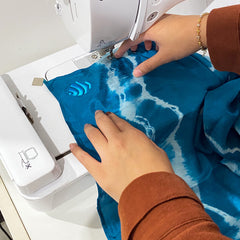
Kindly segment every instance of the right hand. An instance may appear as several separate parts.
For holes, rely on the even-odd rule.
[[[201,16],[195,15],[190,16],[174,15],[169,15],[165,14],[149,29],[146,32],[142,33],[138,39],[134,41],[128,40],[124,41],[123,43],[115,54],[115,57],[118,58],[122,57],[125,52],[130,48],[134,51],[136,51],[138,43],[145,42],[145,46],[147,50],[151,50],[151,42],[155,41],[158,52],[152,57],[136,67],[133,73],[134,77],[140,77],[151,71],[157,67],[166,63],[186,57],[199,50],[199,46],[196,37],[197,23],[200,17]],[[207,15],[202,19],[201,28],[201,39],[205,47],[206,45],[206,29]]]
[[[123,191],[133,180],[145,174],[156,172],[165,172],[174,173],[170,162],[165,152],[154,143],[142,132],[133,127],[129,123],[112,113],[105,114],[101,111],[97,111],[95,116],[98,129],[91,125],[85,125],[84,129],[87,136],[95,148],[101,158],[101,163],[99,162],[75,144],[71,144],[70,147],[72,152],[76,157],[86,168],[104,190],[118,202]]]

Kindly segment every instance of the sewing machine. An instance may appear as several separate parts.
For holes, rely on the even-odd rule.
[[[57,102],[44,86],[31,86],[43,84],[39,79],[33,80],[33,75],[19,72],[18,76],[10,75],[3,75],[0,79],[0,100],[1,104],[0,127],[0,158],[10,178],[14,183],[20,195],[28,201],[33,208],[42,211],[48,211],[52,209],[93,185],[94,181],[83,166],[70,154],[68,144],[75,141],[66,125]],[[69,73],[92,64],[97,61],[105,54],[111,54],[115,44],[129,38],[134,40],[168,10],[183,0],[122,0],[118,1],[94,0],[57,0],[55,6],[57,14],[61,16],[66,26],[80,47],[76,47],[77,54],[72,55],[69,60],[47,65],[45,76],[46,80]],[[17,80],[22,73],[24,78],[24,85]],[[55,127],[61,135],[52,134]]]

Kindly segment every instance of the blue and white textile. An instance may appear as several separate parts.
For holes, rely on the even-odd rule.
[[[167,152],[176,174],[183,178],[195,192],[203,203],[206,210],[220,228],[222,233],[234,239],[240,239],[240,105],[240,80],[238,75],[232,73],[216,71],[207,59],[197,54],[185,58],[159,67],[144,77],[136,78],[132,75],[133,69],[139,64],[155,54],[156,50],[146,51],[142,45],[136,53],[128,52],[123,58],[110,60],[106,57],[89,67],[55,79],[45,83],[49,89],[59,102],[65,119],[78,144],[94,157],[100,160],[98,155],[84,133],[83,128],[85,123],[96,125],[94,115],[95,110],[111,111],[123,118],[142,131],[160,147]],[[97,208],[108,240],[121,239],[120,226],[117,207],[117,203],[106,194],[99,186],[99,194]]]

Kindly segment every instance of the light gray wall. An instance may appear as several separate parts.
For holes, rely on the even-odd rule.
[[[72,45],[74,42],[65,29],[59,17],[55,15],[54,7],[55,1],[53,0],[0,0],[0,75],[6,72],[45,56]],[[199,14],[211,0],[187,0],[180,4],[175,10],[175,12],[187,14]]]
[[[54,8],[55,0],[0,0],[0,75],[10,70],[55,52],[75,43],[73,41],[67,32],[58,16],[56,16]]]
[[[202,12],[213,0],[185,0],[172,9],[170,12],[171,13],[188,14],[201,14]]]

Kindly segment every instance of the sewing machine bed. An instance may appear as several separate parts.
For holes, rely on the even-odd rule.
[[[70,237],[72,240],[81,238],[86,239],[106,239],[96,210],[96,203],[97,193],[94,181],[87,171],[75,158],[72,154],[70,154],[59,160],[67,169],[65,173],[70,183],[73,178],[77,178],[71,190],[65,194],[58,194],[51,200],[56,206],[63,202],[63,204],[57,207],[52,211],[46,213],[35,210],[20,196],[17,190],[11,181],[4,167],[0,164],[0,173],[9,193],[29,235],[32,240],[49,239],[67,239]],[[17,93],[22,99],[22,101],[27,108],[34,120],[34,127],[44,144],[52,155],[56,156],[69,150],[69,143],[76,142],[65,122],[58,103],[49,91],[45,85],[41,86],[32,86],[32,82],[35,77],[45,78],[46,70],[56,66],[60,65],[68,59],[76,58],[83,54],[82,50],[77,44],[71,47],[12,71],[5,75],[1,76],[6,83],[13,94]],[[55,76],[52,70],[51,72],[51,76]],[[61,75],[61,72],[55,74]],[[67,201],[70,197],[72,199]]]

